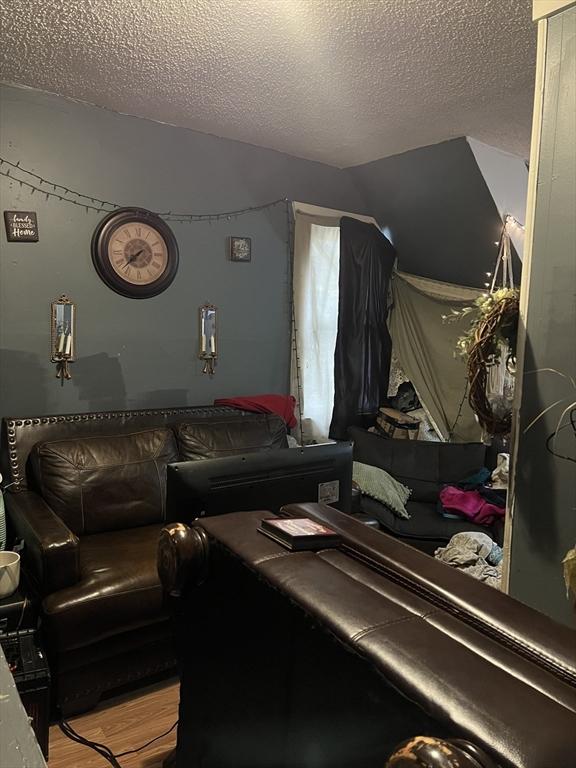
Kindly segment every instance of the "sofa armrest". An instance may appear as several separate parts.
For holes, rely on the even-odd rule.
[[[79,563],[78,538],[50,508],[39,495],[30,490],[5,494],[6,506],[9,519],[18,537],[23,539],[25,543],[24,557],[30,568],[42,595],[49,594],[76,583],[79,579]]]
[[[458,768],[497,768],[496,764],[486,752],[467,740],[457,739],[443,739],[427,736],[418,736],[407,740],[397,746],[393,754],[388,758],[385,768],[442,768],[448,766],[458,766]]]
[[[208,544],[206,532],[199,526],[189,526],[182,523],[173,523],[164,527],[161,531],[157,551],[157,566],[158,574],[164,590],[170,597],[177,598],[181,597],[187,588],[198,586],[205,580],[208,560]]]

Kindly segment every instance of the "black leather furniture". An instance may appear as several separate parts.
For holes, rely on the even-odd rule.
[[[176,766],[183,768],[382,768],[389,766],[445,768],[569,768],[576,753],[576,633],[511,598],[346,515],[320,504],[285,507],[290,516],[310,516],[342,533],[342,546],[315,552],[292,552],[257,532],[259,521],[270,513],[258,511],[203,519],[193,526],[175,525],[164,528],[159,549],[159,566],[165,588],[173,597],[181,666],[181,697]]]
[[[355,461],[381,468],[413,491],[405,509],[412,515],[409,519],[400,518],[377,500],[364,496],[361,501],[360,510],[370,518],[376,519],[383,531],[431,555],[439,547],[445,546],[452,536],[462,531],[477,531],[486,533],[501,546],[503,541],[503,519],[490,526],[481,526],[464,519],[445,518],[438,510],[439,493],[443,485],[460,482],[484,466],[491,467],[491,460],[486,447],[480,443],[443,443],[385,438],[358,427],[350,427],[349,434],[354,443],[353,457]]]
[[[57,704],[65,716],[94,706],[102,692],[170,668],[176,664],[169,625],[156,568],[156,546],[162,526],[167,522],[165,491],[166,463],[178,460],[191,460],[287,447],[286,428],[279,416],[251,414],[223,406],[176,409],[98,413],[3,420],[2,446],[4,482],[14,484],[6,494],[6,509],[14,533],[25,541],[24,565],[42,601],[42,627],[47,647]]]

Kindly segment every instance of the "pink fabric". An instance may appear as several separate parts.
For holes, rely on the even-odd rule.
[[[477,524],[482,525],[491,525],[496,519],[505,515],[505,509],[489,503],[482,496],[477,490],[463,490],[453,486],[446,486],[440,492],[439,497],[443,507],[448,511],[457,513]]]
[[[214,400],[214,405],[226,405],[247,411],[265,413],[273,413],[279,415],[285,422],[289,428],[293,428],[297,423],[294,413],[296,401],[294,397],[290,396],[271,394],[260,395],[247,397],[223,398]]]

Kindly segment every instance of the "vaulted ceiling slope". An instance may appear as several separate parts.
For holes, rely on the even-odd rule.
[[[0,77],[3,81],[39,88],[115,110],[258,145],[341,167],[351,166],[462,135],[470,135],[490,145],[528,157],[535,55],[535,33],[529,0],[49,0],[0,0],[2,19]]]
[[[351,176],[367,202],[367,208],[389,235],[397,251],[399,268],[403,271],[437,280],[479,288],[484,288],[487,272],[493,272],[498,250],[496,243],[500,238],[503,224],[497,206],[468,141],[460,138],[406,152],[341,172]],[[517,281],[521,272],[521,263],[514,257],[514,271]]]

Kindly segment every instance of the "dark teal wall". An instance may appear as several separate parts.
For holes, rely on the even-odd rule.
[[[90,257],[90,237],[102,215],[35,194],[0,176],[1,209],[36,210],[41,240],[36,244],[7,244],[3,224],[0,241],[0,415],[59,413],[111,408],[133,408],[206,403],[218,396],[287,391],[290,339],[285,209],[281,206],[217,223],[171,224],[180,247],[180,268],[175,281],[165,293],[148,300],[134,301],[115,294],[98,279]],[[285,197],[357,212],[364,207],[347,172],[252,146],[122,115],[31,90],[1,87],[0,154],[52,180],[100,198],[161,211],[217,212],[242,208]],[[72,366],[73,380],[60,387],[49,359],[49,306],[63,292],[77,302],[78,361]],[[214,380],[202,374],[197,357],[197,307],[208,300],[219,306],[220,358]],[[230,262],[225,258],[228,235],[252,236],[253,260],[248,264]]]
[[[90,261],[90,238],[102,215],[44,197],[0,176],[1,209],[37,210],[41,242],[34,244],[8,244],[2,225],[0,235],[0,416],[207,403],[217,396],[287,391],[290,341],[286,215],[283,206],[221,222],[186,224],[172,223],[182,256],[176,280],[164,294],[141,302],[117,296],[100,281]],[[391,230],[402,270],[450,282],[481,286],[494,264],[500,225],[497,209],[464,137],[345,170],[232,141],[114,113],[33,90],[0,86],[0,155],[61,184],[124,205],[136,205],[158,211],[220,212],[286,198],[372,215]],[[54,378],[54,367],[49,361],[49,304],[64,291],[78,303],[78,361],[72,366],[73,380],[61,388]],[[197,307],[208,300],[220,308],[220,359],[214,380],[202,375],[197,357]],[[226,261],[227,238],[230,234],[252,236],[254,257],[250,265]]]
[[[518,455],[516,465],[516,487],[510,561],[510,594],[560,621],[576,626],[576,612],[566,595],[561,562],[568,550],[576,545],[576,465],[571,461],[553,456],[546,449],[547,437],[555,431],[563,409],[576,401],[576,390],[570,382],[576,380],[576,159],[574,139],[576,128],[576,6],[549,18],[548,25],[543,111],[531,264],[523,290],[527,291],[526,342],[522,365],[523,372],[518,433]],[[551,447],[556,453],[576,459],[576,437],[565,414],[562,428]],[[526,429],[539,414],[557,401],[561,401],[531,428]]]
[[[439,280],[483,288],[487,272],[493,270],[497,254],[494,242],[499,240],[502,224],[498,211],[466,138],[462,137],[389,157],[350,169],[351,175],[363,192],[367,206],[383,227],[388,227],[398,253],[399,267],[403,271]],[[520,275],[520,264],[516,261],[516,276]]]

